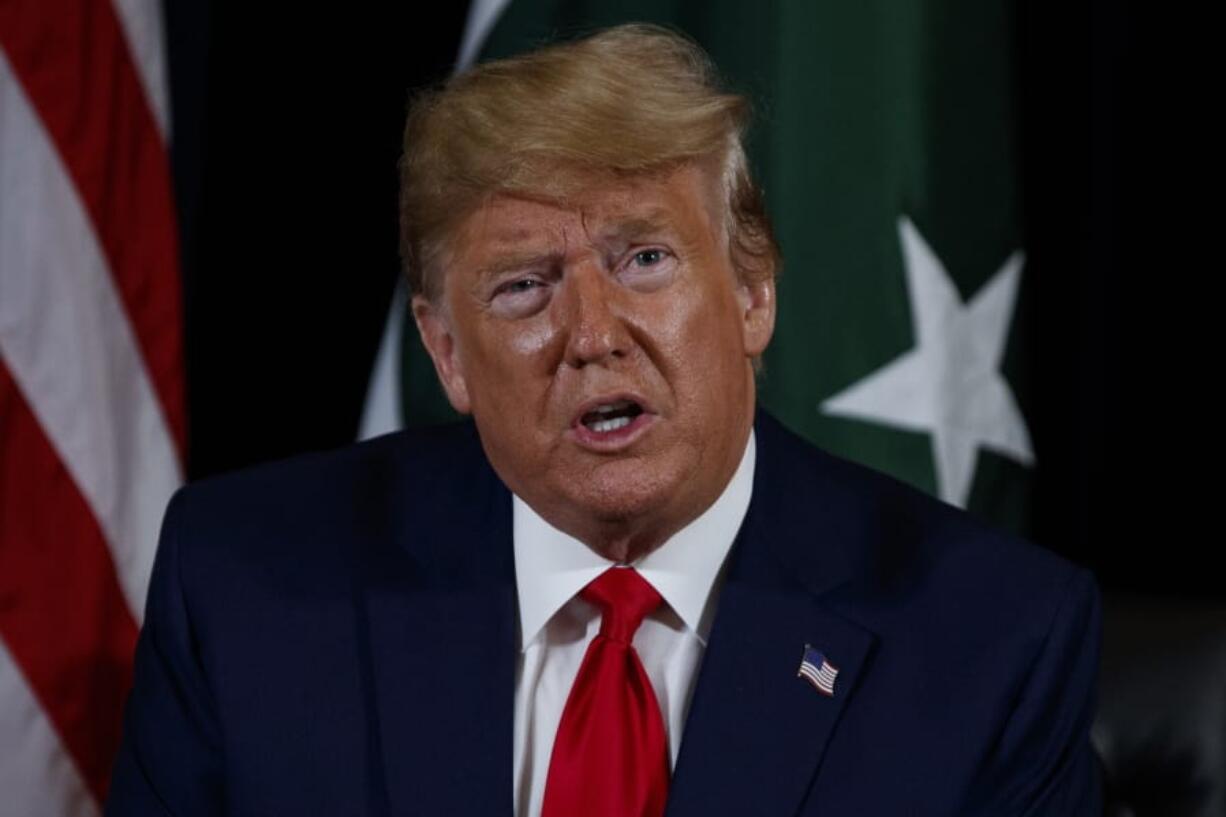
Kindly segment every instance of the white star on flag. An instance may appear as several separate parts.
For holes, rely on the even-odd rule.
[[[1011,253],[997,273],[965,304],[941,262],[906,215],[898,223],[916,338],[915,347],[841,392],[822,402],[820,408],[828,414],[855,418],[903,429],[930,433],[938,488],[942,500],[965,508],[971,490],[978,448],[982,447],[1011,458],[1024,465],[1032,465],[1034,456],[1026,423],[1009,386],[999,369],[1013,314],[1024,258],[1022,251]]]

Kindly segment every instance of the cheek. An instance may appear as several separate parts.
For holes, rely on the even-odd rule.
[[[499,423],[523,424],[545,392],[544,384],[551,371],[551,361],[555,356],[559,333],[547,319],[481,326],[465,343],[462,350],[469,388],[474,400],[474,410],[490,415],[496,413]]]
[[[517,326],[502,339],[504,349],[507,354],[521,360],[538,360],[548,356],[549,352],[558,345],[561,333],[551,320],[546,316],[540,316],[538,319],[522,323]]]
[[[731,365],[735,365],[742,356],[742,340],[735,301],[721,292],[697,292],[691,297],[675,300],[653,318],[654,334],[664,352],[662,356],[668,365],[682,372],[690,372],[703,381],[715,380]]]

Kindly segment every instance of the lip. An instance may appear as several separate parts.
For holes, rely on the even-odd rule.
[[[641,438],[656,421],[657,415],[648,401],[640,395],[629,392],[623,392],[601,396],[584,402],[575,413],[567,433],[569,437],[581,447],[599,453],[616,453],[630,447]],[[609,432],[596,432],[584,425],[581,420],[584,415],[595,410],[598,406],[619,401],[630,401],[638,404],[644,410],[626,426]]]

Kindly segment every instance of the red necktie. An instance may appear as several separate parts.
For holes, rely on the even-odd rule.
[[[631,642],[643,618],[663,602],[657,591],[632,568],[611,568],[585,587],[580,595],[603,611],[600,632],[589,645],[562,714],[555,740],[544,794],[542,817],[662,817],[670,779],[667,741],[661,714],[651,683]]]

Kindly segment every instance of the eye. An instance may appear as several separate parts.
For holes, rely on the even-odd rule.
[[[548,302],[549,283],[533,276],[527,276],[506,281],[495,288],[490,298],[490,308],[495,315],[505,318],[520,318],[535,314]]]
[[[526,293],[543,285],[539,280],[527,278],[529,279],[519,279],[505,283],[498,287],[495,291],[495,296],[503,294],[509,294],[513,295]]]
[[[668,285],[675,277],[679,266],[676,256],[666,247],[655,246],[636,249],[622,263],[619,278],[623,284],[634,290],[642,292],[650,292]]]
[[[664,251],[657,248],[651,248],[636,252],[632,259],[633,263],[641,267],[649,267],[660,263],[664,258]]]

